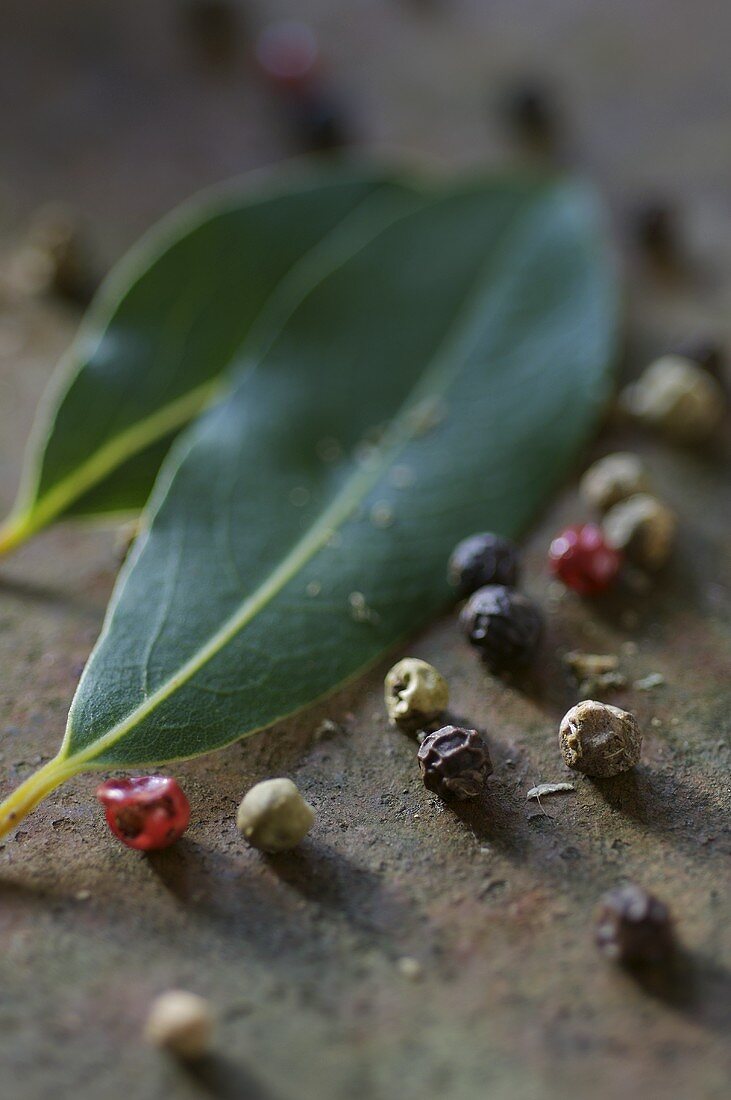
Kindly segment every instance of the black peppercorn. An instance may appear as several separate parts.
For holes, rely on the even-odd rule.
[[[628,966],[658,964],[668,959],[673,949],[673,937],[671,920],[666,905],[639,886],[631,883],[608,892],[602,899],[597,914],[595,933],[596,944],[606,957]]]
[[[466,603],[460,615],[460,622],[469,641],[480,650],[484,661],[493,672],[499,672],[528,663],[536,651],[542,631],[542,615],[534,603],[523,595],[505,586],[491,585],[477,590]]]
[[[503,113],[507,125],[526,142],[548,152],[556,144],[558,129],[557,115],[550,91],[545,87],[536,83],[526,83],[515,86],[504,98]]]
[[[468,596],[477,589],[492,584],[513,587],[519,582],[519,561],[517,547],[509,540],[498,535],[490,533],[474,534],[460,542],[452,553],[448,566],[448,578],[450,583],[461,597]]]
[[[476,731],[452,726],[447,726],[426,736],[420,746],[417,754],[424,785],[441,797],[473,798],[477,796],[483,788],[486,780],[493,770],[487,745]]]

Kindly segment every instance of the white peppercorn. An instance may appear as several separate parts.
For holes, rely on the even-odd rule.
[[[602,526],[608,544],[614,548],[623,551],[630,560],[640,567],[653,571],[661,568],[667,561],[672,550],[677,529],[677,518],[674,512],[651,495],[644,493],[639,493],[614,505],[606,514]]]
[[[594,777],[609,777],[631,769],[639,762],[642,738],[635,716],[619,708],[593,700],[585,700],[570,709],[561,722],[559,733],[559,745],[564,761],[568,767]]]
[[[613,505],[637,493],[646,491],[649,487],[648,478],[643,462],[637,455],[627,452],[619,452],[603,457],[587,469],[581,480],[580,491],[587,504],[604,512]]]
[[[435,668],[423,660],[409,657],[400,661],[390,669],[385,678],[384,689],[385,702],[389,718],[393,724],[412,732],[424,727],[441,715],[448,705],[449,691],[447,682]]]
[[[635,419],[661,431],[670,438],[683,443],[699,442],[708,438],[719,424],[723,414],[724,396],[721,385],[710,373],[689,359],[675,355],[668,355],[657,360],[646,369],[637,382],[625,388],[621,396],[621,406]]]
[[[213,1015],[209,1003],[201,996],[182,990],[170,990],[157,997],[152,1003],[145,1028],[146,1040],[182,1059],[193,1060],[201,1057],[208,1050],[213,1030]]]
[[[306,802],[293,782],[286,778],[276,778],[258,783],[247,792],[238,809],[237,816],[237,827],[251,845],[266,852],[278,852],[294,848],[304,839],[314,822],[315,816],[312,806]]]

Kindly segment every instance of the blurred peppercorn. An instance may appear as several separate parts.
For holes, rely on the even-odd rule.
[[[595,928],[595,940],[601,952],[609,959],[628,966],[659,964],[666,961],[673,952],[674,943],[672,926],[668,910],[665,904],[638,885],[628,884],[608,892],[601,900],[597,913]]]
[[[448,579],[460,597],[468,596],[477,589],[492,584],[513,587],[519,582],[519,562],[517,546],[509,540],[493,533],[482,533],[473,535],[461,541],[453,552],[448,565]]]

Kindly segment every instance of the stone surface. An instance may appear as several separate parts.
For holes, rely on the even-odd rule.
[[[572,483],[526,542],[525,588],[547,608],[548,629],[536,670],[511,682],[490,678],[448,617],[408,646],[449,678],[454,719],[485,731],[496,770],[475,805],[446,807],[422,788],[412,740],[386,726],[381,680],[398,652],[358,683],[282,728],[176,770],[192,802],[193,825],[176,847],[146,858],[112,842],[93,796],[96,777],[81,777],[51,797],[0,849],[0,1057],[4,1087],[20,1100],[49,1097],[301,1100],[413,1098],[719,1098],[727,1095],[731,949],[728,919],[731,559],[728,445],[687,453],[609,426],[586,459],[623,447],[643,454],[657,492],[682,519],[677,556],[652,589],[586,604],[551,583],[543,565],[550,534],[585,515]],[[500,163],[511,149],[487,107],[514,72],[546,74],[570,118],[567,158],[605,185],[619,230],[634,200],[659,191],[680,204],[691,270],[675,283],[656,279],[629,255],[630,349],[627,377],[688,333],[708,328],[730,343],[731,241],[728,44],[731,10],[714,2],[522,3],[285,0],[255,6],[263,15],[311,14],[370,148],[406,148],[436,164]],[[63,198],[81,206],[102,263],[112,260],[157,216],[201,184],[281,158],[286,147],[277,112],[257,84],[245,51],[232,71],[200,69],[174,27],[171,4],[37,1],[31,21],[27,2],[4,0],[0,38],[0,129],[3,245],[9,245],[39,202]],[[113,530],[62,525],[0,564],[0,775],[4,792],[56,751],[72,691],[98,630],[119,560]],[[665,682],[652,691],[615,691],[606,700],[636,712],[646,734],[642,764],[631,774],[599,782],[573,776],[576,793],[539,806],[525,797],[536,783],[568,779],[555,747],[558,720],[578,697],[562,666],[561,653],[619,653],[630,683],[659,672]],[[3,303],[0,312],[0,507],[11,504],[32,412],[51,368],[75,329],[76,315],[55,303]],[[592,943],[592,914],[600,895],[628,877],[669,903],[683,950],[675,973],[645,985],[603,962]],[[317,824],[299,852],[268,858],[246,847],[235,828],[235,808],[249,785],[274,774],[289,774],[317,810]],[[151,998],[172,987],[206,995],[220,1018],[213,1055],[188,1071],[169,1062],[140,1039]],[[418,981],[404,974],[403,959],[415,960]]]

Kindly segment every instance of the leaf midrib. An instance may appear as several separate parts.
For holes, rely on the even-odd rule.
[[[343,524],[382,476],[403,447],[412,441],[418,430],[417,413],[425,398],[441,397],[465,364],[459,355],[459,344],[468,342],[473,327],[464,321],[476,313],[490,270],[499,265],[501,253],[515,249],[516,229],[525,233],[537,205],[535,201],[509,219],[487,262],[476,277],[474,287],[427,365],[393,419],[377,452],[367,464],[358,467],[303,537],[250,597],[245,599],[203,646],[141,704],[124,719],[86,748],[70,756],[79,764],[85,764],[118,742],[169,698],[222,650],[285,586],[315,554],[325,546],[333,531]],[[66,734],[58,756],[68,757],[73,730],[74,706],[72,702]],[[95,649],[103,644],[117,601],[110,605],[107,621]],[[127,566],[129,571],[142,550],[144,539],[139,539],[137,552]],[[91,658],[81,682],[92,664]],[[276,721],[287,715],[281,715],[271,720]]]
[[[9,533],[8,544],[13,537],[30,537],[126,461],[190,421],[231,388],[230,370],[239,359],[243,367],[248,366],[247,348],[255,346],[260,332],[266,332],[267,318],[274,313],[275,325],[268,344],[261,343],[259,357],[265,355],[278,332],[286,323],[307,289],[312,290],[330,273],[329,264],[338,265],[342,260],[339,250],[346,248],[352,232],[356,238],[365,231],[369,219],[362,216],[373,205],[372,221],[376,223],[379,205],[398,207],[395,197],[381,183],[349,212],[320,240],[295,261],[282,277],[261,307],[249,331],[223,365],[217,377],[202,384],[119,433],[96,452],[72,474],[63,479],[41,497],[36,496],[42,469],[42,452],[21,490],[18,503],[2,528]],[[97,346],[113,321],[113,315],[97,331],[94,341]],[[67,384],[72,385],[89,356],[79,361]],[[281,300],[283,304],[277,323],[277,304]]]

